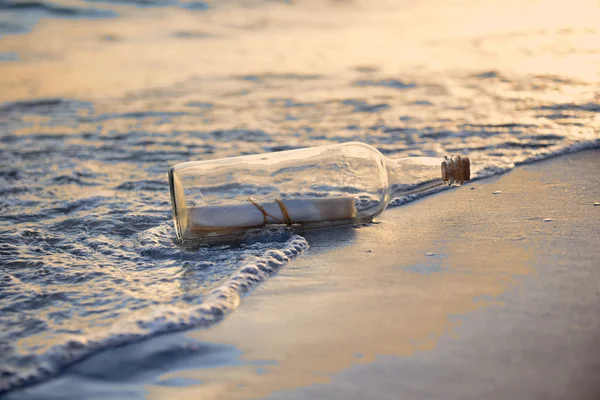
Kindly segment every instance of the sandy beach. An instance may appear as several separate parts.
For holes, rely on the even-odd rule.
[[[9,395],[7,399],[93,398],[208,399],[303,399],[308,398],[331,399],[361,398],[378,399],[507,399],[594,399],[600,395],[600,337],[600,273],[598,256],[600,207],[594,205],[600,197],[600,151],[591,150],[523,166],[498,177],[482,180],[386,211],[372,226],[315,231],[307,235],[311,248],[244,299],[239,310],[215,327],[159,337],[137,344],[106,351],[74,366],[58,379]]]

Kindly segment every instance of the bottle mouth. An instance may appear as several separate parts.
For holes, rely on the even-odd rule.
[[[470,181],[470,161],[468,157],[462,157],[458,154],[453,156],[448,156],[444,157],[444,160],[441,165],[442,175],[442,179],[450,186],[461,185],[465,182]]]

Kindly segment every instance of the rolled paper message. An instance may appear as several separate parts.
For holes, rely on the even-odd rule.
[[[188,207],[188,228],[190,233],[195,234],[222,229],[248,228],[265,226],[272,224],[282,224],[289,225],[313,222],[346,220],[355,218],[356,214],[355,198],[350,196],[327,198],[302,198],[279,200],[268,202],[255,202],[251,199],[244,203],[224,205],[193,207]]]

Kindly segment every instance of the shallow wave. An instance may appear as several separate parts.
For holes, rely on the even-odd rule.
[[[88,102],[83,102],[75,100],[71,100],[60,98],[41,98],[43,99],[24,100],[5,103],[0,108],[0,113],[23,115],[21,114],[55,114],[58,112],[65,112],[82,109],[93,110],[93,105]]]
[[[587,149],[600,148],[600,138],[587,141],[579,142],[564,147],[556,148],[550,151],[539,152],[517,162],[490,162],[485,165],[479,165],[472,174],[471,178],[471,182],[478,180],[505,173],[513,169],[517,166],[527,164],[557,156],[573,153]],[[412,195],[395,198],[389,203],[388,207],[397,207],[426,196],[449,189],[448,187],[442,186],[421,194],[417,193]]]
[[[116,16],[116,14],[110,11],[91,8],[86,8],[70,7],[50,2],[40,1],[9,1],[11,0],[0,3],[0,10],[6,10],[25,11],[30,10],[47,12],[51,15],[59,17],[63,16],[72,17],[85,17],[89,18],[110,17]]]
[[[65,240],[66,236],[37,231],[20,232],[15,244],[0,242],[0,254],[7,260],[9,269],[27,266],[29,273],[3,274],[0,283],[5,301],[2,310],[2,323],[9,328],[0,341],[0,346],[6,355],[0,368],[0,394],[53,376],[67,366],[101,350],[141,340],[164,333],[214,325],[239,306],[241,296],[274,273],[309,246],[304,238],[278,231],[263,233],[259,241],[232,246],[206,246],[184,249],[173,244],[170,223],[144,230],[127,244],[105,243],[108,237],[80,237],[80,244]],[[30,250],[47,257],[23,257],[22,242],[35,243]],[[48,321],[38,315],[22,316],[22,311],[50,309]],[[120,266],[94,265],[94,259],[120,259]],[[20,291],[38,284],[44,281],[46,290],[25,294]],[[71,259],[68,266],[57,259],[56,252],[66,252]],[[158,285],[171,285],[168,290],[153,291]],[[52,341],[41,337],[50,330]],[[117,319],[115,323],[104,321],[107,316]],[[21,342],[18,350],[11,346],[14,341]],[[181,260],[177,268],[172,265],[175,259]],[[54,262],[41,260],[54,257]],[[138,275],[133,280],[127,273]],[[77,264],[88,267],[77,269]]]
[[[32,1],[20,1],[8,0],[0,2],[0,36],[14,34],[23,34],[28,32],[34,28],[40,18],[48,18],[70,19],[79,18],[90,19],[113,18],[117,17],[118,13],[112,10],[85,6],[78,7],[71,4],[62,4],[55,2],[30,0]],[[9,59],[3,61],[17,61],[19,55],[15,54]]]
[[[210,8],[209,3],[202,1],[188,1],[166,0],[83,0],[92,3],[96,3],[117,4],[134,6],[141,7],[164,7],[171,6],[180,7],[191,10],[206,10]]]

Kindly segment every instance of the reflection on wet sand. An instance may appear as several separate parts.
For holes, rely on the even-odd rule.
[[[450,334],[462,315],[497,302],[493,300],[533,271],[531,262],[538,256],[535,235],[540,221],[522,225],[521,217],[530,213],[527,207],[507,219],[518,198],[508,195],[489,209],[493,191],[485,184],[485,191],[467,186],[405,207],[387,211],[380,223],[356,230],[356,235],[338,239],[335,231],[318,231],[306,236],[312,247],[304,257],[300,258],[245,300],[241,310],[221,325],[210,330],[192,332],[189,336],[202,341],[233,344],[243,352],[243,365],[235,359],[221,367],[176,372],[163,375],[160,380],[185,378],[199,380],[201,384],[178,388],[150,387],[150,398],[159,398],[176,393],[179,398],[262,398],[274,392],[328,382],[330,374],[344,370],[356,363],[371,363],[382,354],[409,357],[415,353],[434,349],[440,335]],[[259,361],[270,363],[256,367]],[[544,189],[540,187],[540,196],[544,196]],[[511,188],[519,187],[512,181]]]

